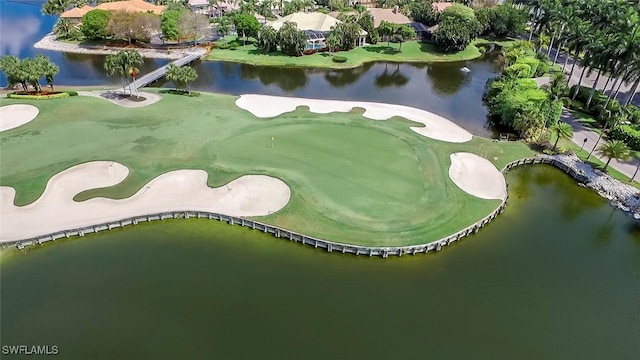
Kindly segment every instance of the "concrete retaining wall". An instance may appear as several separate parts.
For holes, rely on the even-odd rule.
[[[488,215],[475,223],[449,236],[425,244],[396,247],[373,247],[334,242],[313,237],[249,219],[224,215],[215,213],[196,211],[182,211],[153,214],[128,218],[117,221],[86,227],[61,231],[35,238],[11,242],[3,243],[2,247],[15,246],[19,249],[41,244],[58,239],[88,234],[137,224],[141,222],[159,221],[167,219],[205,218],[225,222],[231,225],[238,225],[271,234],[276,237],[323,249],[329,252],[347,253],[356,255],[388,257],[393,256],[413,255],[433,251],[439,251],[444,247],[454,242],[459,241],[466,236],[476,233],[505,210],[508,198],[503,199],[497,208]],[[551,164],[565,171],[578,180],[584,182],[586,178],[553,159],[538,157],[518,160],[507,164],[501,172],[504,173],[516,166],[542,163]]]

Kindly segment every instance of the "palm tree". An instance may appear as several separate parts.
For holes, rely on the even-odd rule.
[[[104,68],[108,76],[113,76],[117,74],[121,77],[123,86],[123,93],[126,94],[125,84],[124,79],[131,75],[135,81],[135,75],[137,75],[138,70],[136,67],[144,62],[142,56],[137,51],[129,50],[121,51],[116,54],[107,55],[105,59]],[[132,95],[130,83],[129,85],[129,93]]]
[[[598,149],[599,154],[608,158],[603,169],[606,173],[607,168],[609,164],[612,159],[621,160],[626,160],[630,158],[630,150],[628,146],[623,142],[619,140],[613,140],[609,142],[602,144]]]
[[[572,126],[564,122],[558,122],[549,128],[552,133],[556,136],[556,140],[553,146],[552,150],[555,150],[558,143],[560,139],[570,139],[573,135],[573,131]]]

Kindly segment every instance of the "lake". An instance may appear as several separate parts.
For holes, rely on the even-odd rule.
[[[385,259],[329,253],[246,229],[206,220],[167,220],[49,244],[26,251],[7,250],[0,257],[0,342],[4,345],[56,345],[64,359],[263,358],[533,358],[589,358],[640,359],[640,224],[550,165],[516,168],[507,175],[510,198],[506,212],[476,234],[437,253]],[[369,64],[361,68],[343,71],[272,68],[222,63],[197,63],[200,76],[194,88],[235,94],[256,93],[389,102],[415,106],[444,115],[479,135],[490,134],[484,119],[486,112],[480,99],[485,80],[497,71],[492,57],[461,63],[422,65]],[[2,53],[30,57],[40,52],[30,47],[50,29],[54,19],[40,15],[38,6],[0,0],[0,48]],[[102,57],[43,52],[61,67],[58,83],[73,85],[99,85],[119,82],[102,75]],[[151,60],[145,65],[150,69],[164,62]],[[470,67],[470,74],[459,73],[460,66]]]

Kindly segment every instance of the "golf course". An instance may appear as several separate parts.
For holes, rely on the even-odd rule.
[[[177,170],[204,170],[209,187],[221,187],[246,175],[265,175],[281,181],[290,188],[290,199],[283,208],[265,216],[252,217],[266,223],[327,240],[366,246],[400,246],[426,243],[444,237],[472,224],[488,214],[500,204],[500,199],[481,199],[460,189],[450,178],[451,154],[464,152],[474,154],[488,160],[499,170],[510,161],[533,155],[532,151],[521,143],[499,142],[474,136],[469,142],[449,142],[432,139],[418,133],[423,124],[398,117],[383,121],[371,120],[358,106],[348,112],[314,113],[304,106],[272,117],[259,117],[236,105],[237,96],[206,93],[193,97],[172,94],[162,90],[147,90],[161,95],[161,100],[147,106],[127,108],[96,97],[78,96],[45,101],[0,99],[0,106],[25,103],[39,109],[34,120],[15,128],[1,132],[0,186],[15,188],[14,206],[23,206],[37,202],[52,177],[72,167],[89,162],[106,161],[121,164],[130,171],[118,185],[84,190],[75,195],[74,200],[80,202],[96,198],[126,199],[134,195],[159,176]]]

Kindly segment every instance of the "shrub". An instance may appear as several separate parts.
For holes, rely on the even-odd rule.
[[[65,98],[70,96],[70,94],[66,92],[54,93],[50,93],[42,95],[30,94],[21,94],[17,92],[7,94],[7,98],[17,99],[30,100],[45,100],[52,99]]]
[[[337,55],[332,57],[332,61],[338,63],[345,63],[347,61],[347,57],[343,56],[342,56]]]
[[[531,57],[522,57],[517,60],[516,64],[525,64],[529,66],[530,70],[527,74],[526,78],[527,77],[530,78],[534,77],[538,68],[540,63],[542,63],[538,59]]]
[[[76,96],[79,94],[75,91],[66,91],[67,94],[69,94],[69,96]]]
[[[515,64],[510,66],[505,69],[504,72],[505,76],[512,78],[518,78],[522,79],[526,78],[530,78],[531,68],[528,64],[521,63],[517,63]]]
[[[615,140],[619,140],[625,143],[633,150],[640,151],[640,131],[636,128],[629,125],[623,125],[612,129],[609,133],[610,137]]]
[[[539,61],[539,63],[537,69],[535,70],[534,77],[540,77],[547,73],[548,73],[551,68],[551,64],[547,61]]]
[[[640,124],[640,108],[634,105],[627,105],[624,109],[628,116],[629,121],[630,121],[635,124]]]

